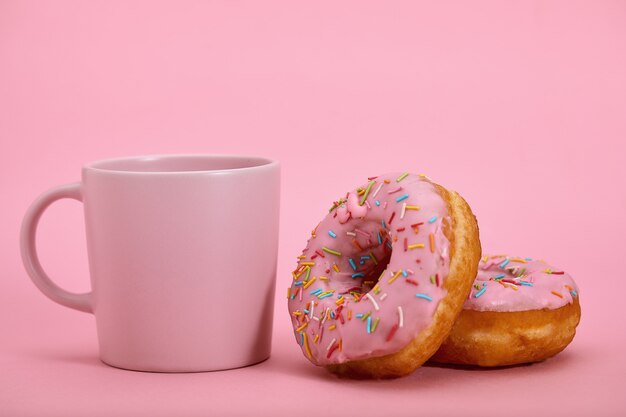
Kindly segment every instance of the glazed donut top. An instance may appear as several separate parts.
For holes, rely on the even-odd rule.
[[[549,265],[543,261],[526,258],[511,257],[504,255],[497,255],[493,256],[485,255],[480,261],[477,276],[470,294],[464,305],[464,309],[480,311],[495,311],[499,312],[520,311],[543,309],[557,309],[573,302],[578,296],[578,288],[570,275],[558,268]]]
[[[449,270],[449,242],[443,232],[444,224],[449,221],[447,204],[426,176],[403,173],[392,173],[373,178],[334,203],[326,216],[313,231],[294,272],[292,284],[288,291],[288,305],[296,338],[305,356],[318,365],[334,364],[397,352],[417,336],[430,323],[439,302],[446,294],[442,284]]]

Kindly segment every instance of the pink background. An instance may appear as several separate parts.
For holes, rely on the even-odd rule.
[[[0,263],[2,270],[0,302],[0,415],[216,415],[316,413],[328,415],[526,415],[550,410],[554,415],[626,415],[626,346],[623,273],[626,197],[626,3],[622,1],[436,2],[156,2],[13,2],[0,0]],[[126,372],[99,363],[93,317],[58,306],[40,294],[24,273],[18,253],[18,232],[22,215],[34,197],[53,185],[78,180],[83,162],[140,153],[257,153],[283,162],[282,210],[273,357],[261,365],[227,372],[172,375]],[[544,258],[572,273],[580,287],[583,316],[576,339],[564,353],[542,364],[488,371],[423,367],[409,377],[392,381],[343,381],[308,363],[293,340],[284,295],[296,257],[331,201],[370,175],[403,169],[425,173],[465,196],[478,217],[484,250]],[[89,289],[81,205],[64,200],[45,213],[38,240],[43,265],[58,283],[75,292]]]

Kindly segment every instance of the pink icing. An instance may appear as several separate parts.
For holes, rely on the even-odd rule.
[[[448,215],[447,205],[428,178],[421,175],[394,173],[374,178],[333,204],[329,213],[314,230],[293,274],[294,279],[288,293],[288,305],[296,338],[305,356],[318,365],[335,364],[393,353],[404,347],[429,325],[440,300],[447,294],[442,287],[449,268],[449,243],[442,230],[442,222]]]
[[[541,309],[556,309],[571,303],[578,295],[578,288],[571,276],[560,269],[549,265],[543,261],[526,258],[509,257],[501,255],[493,256],[485,255],[480,262],[477,276],[470,294],[463,308],[480,311],[521,311]]]

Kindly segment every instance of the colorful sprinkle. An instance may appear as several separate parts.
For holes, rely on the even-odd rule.
[[[331,237],[336,238],[337,235],[331,230],[329,230],[328,233]]]
[[[353,259],[351,258],[349,258],[349,262],[352,268],[356,271],[357,269],[357,267]]]
[[[500,268],[504,268],[510,261],[508,258],[504,260],[499,266]]]
[[[563,295],[560,293],[555,291],[551,291],[551,293],[558,297],[563,298]]]
[[[365,203],[366,198],[367,198],[370,191],[375,182],[373,179],[372,181],[370,181],[359,203],[360,207],[361,206]]]
[[[371,302],[374,306],[375,310],[379,311],[379,306],[374,298],[368,293],[366,293],[366,296]]]
[[[396,182],[399,182],[406,178],[409,174],[408,172],[404,172],[403,174],[399,176],[396,180]]]
[[[398,324],[399,328],[402,328],[403,326],[403,310],[401,306],[398,306],[397,308],[398,312],[399,320]]]
[[[408,246],[409,249],[424,248],[425,246],[424,244],[420,243],[419,244],[415,244],[409,245]]]
[[[429,219],[428,222],[428,223],[432,223],[436,221],[437,219],[437,215],[435,215]]]
[[[431,253],[434,253],[435,249],[434,235],[431,232],[429,235],[429,239],[430,249]]]
[[[317,278],[315,277],[311,278],[303,287],[305,289],[307,289],[312,283],[316,281]]]
[[[367,333],[370,334],[371,334],[372,318],[370,315],[367,319]]]
[[[380,320],[380,319],[378,316],[374,321],[373,326],[372,324],[371,332],[374,332],[375,331]]]
[[[416,297],[430,301],[432,301],[432,297],[429,296],[425,294],[419,293],[418,294],[417,292]]]
[[[406,210],[420,210],[420,207],[415,205],[407,205],[406,208]]]
[[[487,289],[487,287],[485,286],[473,296],[476,298],[477,298],[484,294]]]
[[[390,330],[390,331],[387,336],[386,339],[387,342],[391,341],[397,331],[399,327],[399,325],[398,324],[394,324]]]
[[[350,276],[354,279],[358,277],[364,277],[365,275],[364,273],[361,272],[355,273]]]
[[[397,198],[396,197],[396,202],[400,202],[408,198],[410,196],[407,194],[405,194],[401,196]]]
[[[338,256],[342,256],[341,252],[325,247],[323,247],[322,250],[328,253]]]
[[[388,280],[388,284],[392,284],[398,277],[401,273],[401,271],[397,271],[392,277],[392,278]]]

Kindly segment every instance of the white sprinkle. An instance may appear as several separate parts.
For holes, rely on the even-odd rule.
[[[401,306],[398,306],[397,309],[398,309],[399,319],[399,328],[402,328],[403,326],[403,311]]]
[[[319,321],[319,318],[315,316],[311,318],[314,320]]]
[[[333,346],[336,341],[336,338],[333,338],[333,339],[330,343],[327,348],[327,351],[329,351],[332,346]]]
[[[402,207],[400,219],[404,219],[407,204],[405,203],[404,202]]]
[[[310,314],[310,318],[313,318],[315,304],[313,303],[311,303]]]
[[[360,234],[364,236],[369,238],[370,236],[370,234],[363,231],[359,229],[355,229],[355,232]]]
[[[387,293],[383,293],[380,297],[380,301],[382,301],[387,297]]]
[[[400,192],[398,191],[402,190],[402,187],[398,187],[389,191],[388,192],[387,194],[392,194],[396,192]]]
[[[387,205],[387,201],[386,200],[383,204],[383,209],[386,209]]]
[[[322,318],[321,324],[325,324],[324,323],[328,317],[328,312],[330,309],[331,308],[327,308],[327,309],[323,314],[323,320]]]
[[[300,287],[299,296],[299,301],[302,301],[302,297],[303,293],[302,287]]]
[[[356,233],[347,231],[346,234],[346,235],[354,237],[356,237]]]
[[[412,275],[414,274],[414,271],[410,269],[406,269],[407,272]]]
[[[379,307],[377,303],[374,298],[369,294],[371,293],[366,293],[366,297],[371,301],[377,311],[379,310]]]
[[[384,184],[384,182],[380,184],[374,193],[373,192],[372,198],[375,198],[378,193],[381,189]]]

